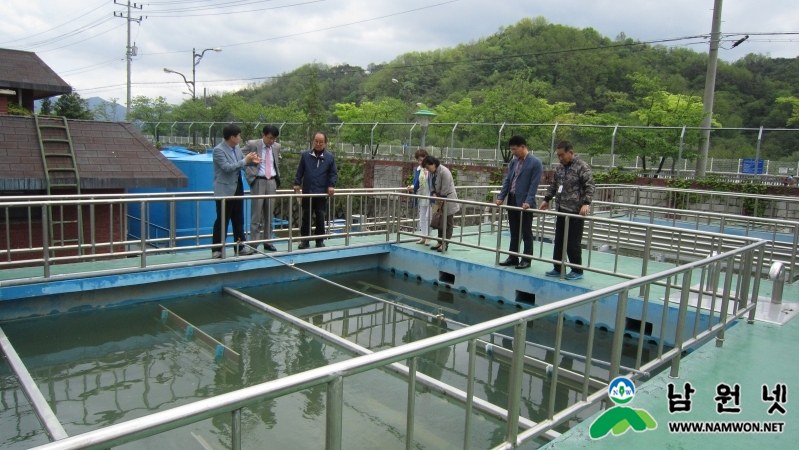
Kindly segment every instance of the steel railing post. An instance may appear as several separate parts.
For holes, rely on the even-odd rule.
[[[468,346],[469,357],[467,383],[467,394],[465,408],[465,413],[464,442],[463,446],[464,450],[469,450],[470,448],[471,424],[474,394],[476,353],[477,341],[473,339],[469,341]]]
[[[341,450],[342,446],[342,430],[343,408],[343,377],[340,376],[327,383],[326,414],[326,423],[325,450]]]
[[[237,409],[231,412],[232,417],[231,440],[231,446],[232,450],[241,450],[242,439],[241,438],[241,409]]]
[[[497,237],[496,241],[495,260],[495,265],[499,265],[501,247],[502,227],[502,211],[503,209],[501,205],[496,207],[497,211],[497,231],[496,235]],[[494,209],[492,207],[492,212]]]
[[[517,440],[521,401],[522,381],[525,357],[527,321],[522,321],[514,326],[513,354],[511,363],[510,378],[508,386],[508,420],[506,426],[505,442],[515,446]]]
[[[414,433],[415,398],[416,390],[416,377],[418,365],[418,357],[414,357],[410,359],[408,366],[408,386],[407,409],[406,442],[406,450],[412,450],[414,447],[413,443]]]
[[[563,218],[564,226],[562,236],[562,249],[560,257],[561,258],[560,271],[559,279],[562,281],[565,280],[566,269],[567,255],[568,241],[569,233],[570,217],[566,216],[561,216],[555,219]],[[554,238],[557,239],[557,234]]]
[[[50,239],[49,232],[49,223],[50,219],[48,213],[49,207],[43,204],[41,207],[42,222],[42,231],[43,239],[42,243],[43,253],[43,264],[44,278],[50,278],[50,266],[49,243]]]
[[[352,221],[352,198],[350,193],[347,193],[345,197],[345,208],[346,212],[345,225],[345,246],[349,246],[351,237],[350,237]]]
[[[169,239],[170,244],[170,248],[175,249],[177,245],[176,244],[176,205],[174,200],[169,202],[170,208],[170,226],[169,230],[170,234]]]
[[[559,370],[559,364],[561,348],[561,344],[563,333],[563,324],[565,320],[564,312],[562,310],[557,317],[557,323],[555,341],[555,347],[552,364],[552,374],[550,384],[550,396],[547,408],[547,419],[552,420],[554,415],[555,401],[557,393],[557,385]]]
[[[734,258],[730,258],[726,260],[727,264],[722,300],[719,323],[724,324],[728,323],[727,322],[729,301],[731,293],[731,287],[733,275],[734,262]],[[716,338],[716,347],[722,347],[723,345],[725,334],[725,326],[722,326]],[[695,313],[699,314],[699,305]]]
[[[609,382],[618,376],[621,363],[622,350],[627,307],[628,299],[628,290],[619,292],[618,297],[614,331],[611,352],[611,363],[608,381]]]
[[[690,286],[692,274],[690,270],[683,273],[680,302],[675,334],[675,343],[674,348],[678,350],[672,361],[669,377],[673,379],[679,378],[679,369],[684,338],[684,331],[688,306],[690,295]],[[711,309],[710,313],[712,319],[713,312]]]
[[[140,259],[140,264],[141,268],[147,268],[146,261],[146,219],[147,221],[146,212],[146,202],[142,201],[140,204],[140,250],[141,254]]]

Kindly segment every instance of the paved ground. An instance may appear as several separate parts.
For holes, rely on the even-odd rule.
[[[657,429],[640,433],[630,430],[619,436],[609,435],[599,440],[593,440],[588,436],[589,426],[601,413],[595,415],[567,432],[544,448],[549,449],[721,449],[796,448],[799,441],[799,405],[789,400],[799,392],[799,384],[797,376],[796,344],[799,340],[799,321],[793,320],[782,327],[758,322],[752,324],[740,323],[728,330],[723,348],[717,348],[711,342],[681,360],[680,379],[672,380],[665,371],[639,387],[629,407],[646,410],[657,422]],[[707,433],[678,434],[669,431],[668,421],[752,421],[756,422],[777,421],[785,423],[782,433]],[[719,383],[740,384],[740,414],[719,414],[716,409],[716,388]],[[682,393],[685,382],[690,382],[694,392],[690,412],[668,414],[668,383],[675,383],[676,392]],[[762,385],[768,385],[770,392],[778,382],[786,384],[788,390],[785,416],[777,412],[771,416],[767,412],[772,403],[762,401]]]

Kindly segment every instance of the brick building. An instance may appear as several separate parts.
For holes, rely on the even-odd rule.
[[[7,49],[0,49],[0,114],[8,114],[8,104],[12,103],[23,107],[30,111],[34,111],[34,101],[40,99],[71,93],[73,89],[34,53]]]
[[[38,118],[28,117],[0,115],[0,196],[7,202],[11,196],[28,198],[38,195],[47,195],[48,187],[52,196],[76,194],[77,190],[69,185],[79,179],[80,194],[122,194],[130,188],[169,187],[185,187],[188,183],[187,177],[167,159],[129,123],[67,120],[60,118]],[[42,251],[25,250],[42,247],[43,238],[42,217],[46,213],[53,224],[48,223],[49,245],[54,246],[74,244],[78,234],[77,207],[67,208],[53,207],[50,212],[37,208],[18,207],[0,208],[0,231],[10,230],[9,234],[0,239],[0,260],[17,261],[42,257]],[[93,236],[96,242],[122,242],[128,233],[125,228],[126,208],[121,203],[91,207],[84,206],[80,215],[83,226],[83,242],[90,243]],[[55,257],[77,255],[75,250],[63,250],[54,252]],[[107,245],[94,249],[98,253],[105,253],[112,249]],[[68,155],[74,155],[77,171],[71,168],[73,157]],[[114,252],[124,250],[121,246],[114,246]],[[93,215],[94,230],[90,229]],[[49,170],[45,171],[45,161]]]

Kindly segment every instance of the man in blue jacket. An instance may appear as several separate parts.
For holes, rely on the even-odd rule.
[[[293,188],[295,193],[299,193],[301,188],[303,194],[315,194],[326,193],[330,196],[334,195],[334,190],[337,179],[337,170],[334,155],[326,150],[328,139],[326,134],[322,132],[315,132],[312,149],[302,154],[296,175]],[[315,214],[315,230],[314,235],[325,235],[325,214],[328,202],[327,197],[314,197],[310,198],[304,197],[302,201],[302,213],[301,236],[310,236],[311,213]],[[298,248],[304,249],[309,247],[309,240],[303,240]],[[325,247],[323,239],[316,239],[316,247]]]
[[[497,200],[496,204],[501,205],[507,196],[507,206],[519,207],[526,211],[537,204],[535,198],[543,171],[543,166],[541,160],[531,154],[526,146],[526,141],[524,137],[516,135],[510,138],[509,146],[515,157],[509,164],[508,172]],[[519,252],[519,232],[521,231],[524,248],[523,254],[532,256],[532,244],[533,240],[532,227],[532,212],[514,210],[508,210],[509,225],[511,238],[509,252]],[[510,256],[505,260],[499,263],[502,266],[513,266],[517,269],[529,268],[532,260],[524,257],[521,261],[515,256]]]

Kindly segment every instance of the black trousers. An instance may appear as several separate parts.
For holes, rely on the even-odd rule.
[[[315,227],[314,235],[325,235],[325,217],[328,201],[328,197],[317,197],[307,198],[302,198],[302,213],[301,236],[310,236],[311,218],[312,211],[315,217],[314,219]],[[317,244],[322,243],[323,239],[317,239]]]
[[[234,240],[242,242],[246,241],[245,235],[243,230],[244,216],[244,208],[243,199],[238,199],[234,200],[225,200],[224,223],[222,225],[222,200],[216,200],[216,212],[217,216],[214,224],[213,231],[212,244],[219,245],[212,248],[215,251],[221,250],[221,245],[225,239],[227,233],[228,225],[232,220],[232,227]],[[243,190],[241,178],[239,178],[235,196],[243,197]]]
[[[569,230],[566,251],[569,263],[582,265],[582,251],[581,244],[585,220],[581,219],[569,218]],[[557,261],[562,261],[563,240],[565,225],[565,217],[559,216],[556,220],[556,227],[553,259]],[[583,269],[576,268],[572,269],[575,273],[583,273]],[[561,265],[556,263],[553,268],[557,271],[560,271]]]
[[[444,230],[440,228],[437,231],[437,235],[439,239],[439,244],[443,246],[446,250],[447,246],[440,238],[444,238],[448,240],[451,240],[453,234],[454,222],[454,214],[445,216],[446,226],[446,237],[444,237]]]
[[[522,212],[514,210],[508,210],[508,214],[511,240],[509,250],[513,252],[518,252],[519,248],[519,235],[521,227],[521,237],[524,244],[523,253],[527,255],[532,255],[532,246],[533,242],[532,223],[533,216],[532,212]],[[515,206],[516,202],[515,194],[510,193],[508,197],[508,205]],[[511,258],[518,259],[517,257],[511,255]],[[524,258],[528,263],[531,259]]]

